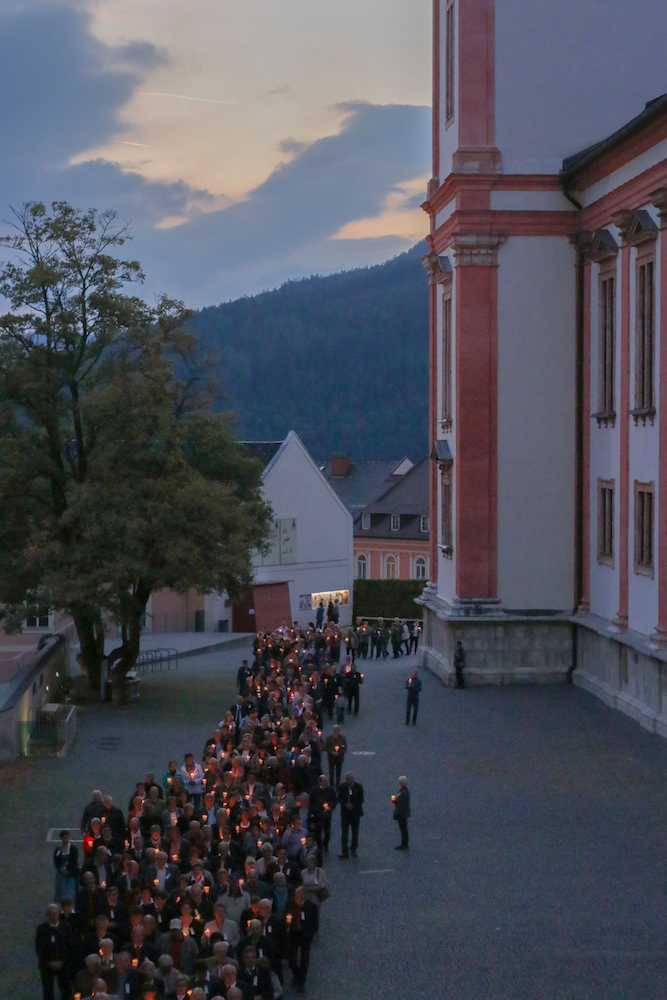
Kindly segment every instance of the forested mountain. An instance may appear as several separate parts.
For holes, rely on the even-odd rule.
[[[224,408],[236,411],[238,436],[246,440],[278,440],[294,429],[314,457],[323,459],[334,453],[348,453],[354,459],[392,459],[407,455],[416,461],[427,449],[428,286],[420,259],[426,251],[423,243],[384,264],[332,275],[291,281],[276,290],[203,309],[190,322],[205,349],[214,351],[221,359],[219,380],[225,396]]]

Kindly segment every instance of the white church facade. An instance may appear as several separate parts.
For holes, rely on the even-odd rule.
[[[666,4],[653,0],[637,5],[568,0],[556,5],[524,0],[434,0],[433,174],[425,207],[432,223],[425,263],[430,285],[431,579],[423,594],[425,664],[445,678],[452,676],[455,640],[463,640],[471,683],[574,680],[667,736],[667,119]]]

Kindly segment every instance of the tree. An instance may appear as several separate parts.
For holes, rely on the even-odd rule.
[[[241,592],[252,580],[251,551],[265,543],[271,513],[260,492],[260,466],[242,455],[230,432],[228,415],[215,413],[209,360],[199,357],[196,339],[183,328],[189,314],[180,303],[161,298],[154,308],[124,292],[126,285],[143,277],[139,264],[113,255],[130,238],[126,228],[118,225],[114,213],[81,212],[59,201],[49,214],[41,203],[27,204],[16,216],[15,233],[0,241],[15,257],[0,270],[0,292],[11,302],[11,311],[0,317],[0,593],[6,630],[19,628],[27,602],[40,602],[73,618],[81,645],[81,663],[93,688],[99,687],[107,619],[118,622],[122,641],[111,656],[122,679],[139,652],[140,624],[150,593],[159,589]]]

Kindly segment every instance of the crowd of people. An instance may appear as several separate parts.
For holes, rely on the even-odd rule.
[[[329,849],[333,813],[340,808],[341,859],[356,855],[364,799],[363,786],[344,770],[347,742],[339,727],[346,712],[358,713],[363,679],[355,664],[357,650],[365,657],[364,622],[356,622],[354,647],[345,633],[345,667],[339,671],[332,653],[339,626],[302,631],[286,626],[256,638],[252,666],[245,659],[238,673],[239,696],[204,744],[202,754],[187,753],[182,764],[173,759],[162,777],[147,772],[135,785],[125,811],[96,789],[81,816],[82,853],[64,829],[53,858],[56,871],[55,898],[34,938],[45,1000],[54,1000],[56,983],[63,1000],[163,1000],[279,1000],[287,967],[296,992],[305,992],[311,947],[319,932],[319,909],[330,893],[322,862]],[[406,806],[407,779],[401,778],[394,812],[401,831],[401,849],[407,848],[408,795]],[[325,717],[330,720],[338,720],[323,743],[322,730]]]

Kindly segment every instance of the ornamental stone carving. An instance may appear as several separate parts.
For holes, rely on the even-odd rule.
[[[457,266],[496,266],[498,262],[498,249],[507,241],[507,236],[499,234],[476,233],[457,234],[452,241],[452,246]]]

